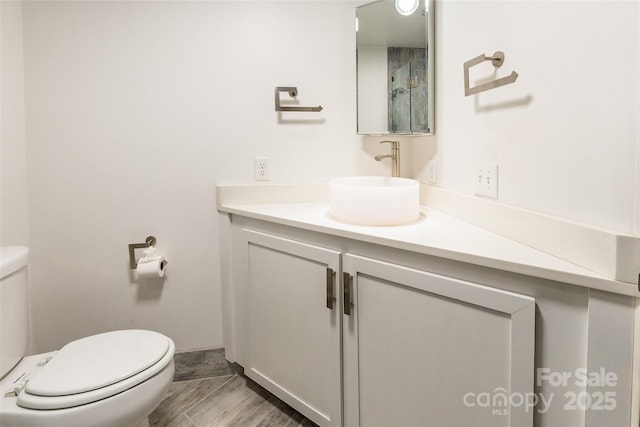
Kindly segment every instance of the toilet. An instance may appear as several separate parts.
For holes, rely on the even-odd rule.
[[[171,339],[159,333],[146,330],[121,330],[94,335],[70,342],[57,351],[25,357],[29,335],[27,280],[28,249],[24,247],[1,247],[0,258],[0,389],[0,427],[140,427],[149,426],[148,416],[166,396],[167,390],[173,379],[175,346]]]

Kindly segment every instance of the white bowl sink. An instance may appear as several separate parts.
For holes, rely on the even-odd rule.
[[[381,226],[406,224],[417,220],[420,216],[419,193],[419,182],[412,179],[394,177],[372,176],[355,176],[334,179],[329,181],[330,193],[330,213],[335,219],[352,224]]]

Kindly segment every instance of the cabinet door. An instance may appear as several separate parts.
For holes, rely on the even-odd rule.
[[[378,426],[532,426],[534,409],[526,406],[526,400],[533,402],[534,382],[534,345],[535,300],[529,297],[354,255],[345,255],[343,259],[345,297],[343,322],[345,393],[345,425]]]
[[[245,338],[248,342],[248,357],[245,374],[316,423],[323,426],[338,426],[342,424],[341,394],[341,328],[340,303],[337,278],[340,265],[340,253],[332,250],[250,230],[242,230],[246,242],[248,266],[247,312],[248,322]]]

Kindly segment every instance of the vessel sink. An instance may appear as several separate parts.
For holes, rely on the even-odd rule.
[[[394,177],[372,176],[355,176],[334,179],[329,181],[330,195],[330,213],[335,219],[352,224],[382,226],[406,224],[417,220],[420,216],[419,193],[419,182],[412,179]]]

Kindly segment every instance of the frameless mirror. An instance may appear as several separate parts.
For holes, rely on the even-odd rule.
[[[432,134],[434,130],[434,0],[419,0],[419,5],[416,11],[409,15],[401,15],[396,8],[396,0],[379,0],[356,7],[357,103],[357,134],[375,135],[388,134]]]

